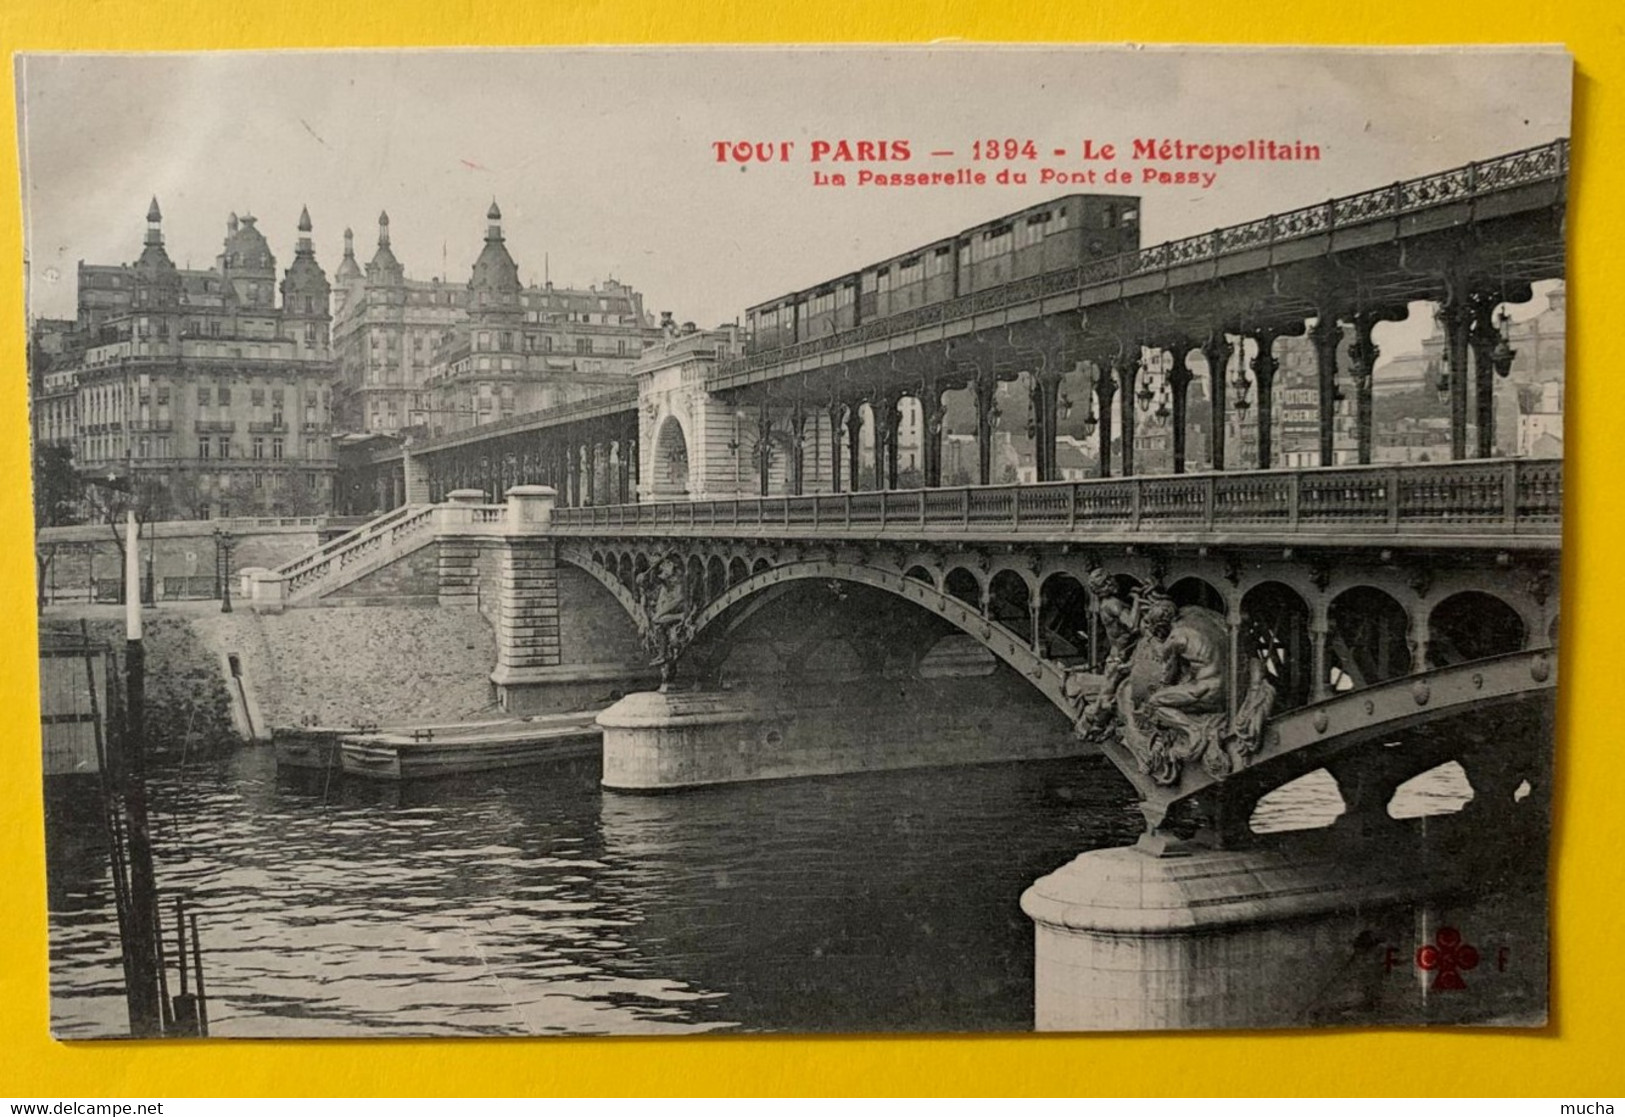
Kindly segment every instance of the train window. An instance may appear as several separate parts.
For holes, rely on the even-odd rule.
[[[1050,215],[1046,212],[1030,216],[1027,220],[1018,230],[1015,245],[1019,248],[1041,243],[1047,232],[1047,226]]]
[[[1009,252],[1011,243],[1011,226],[1005,225],[986,230],[980,239],[974,258],[984,260],[1000,256]]]
[[[1121,225],[1131,225],[1137,223],[1137,209],[1133,208],[1125,208],[1122,212],[1120,218]]]
[[[926,265],[926,273],[929,278],[942,274],[948,270],[950,257],[948,248],[944,247],[938,249],[927,258]]]
[[[855,289],[853,284],[848,283],[841,286],[836,292],[836,306],[842,306],[849,305],[853,301]]]
[[[863,273],[861,281],[862,283],[862,289],[864,293],[871,293],[875,291],[877,285],[875,272],[871,271]]]
[[[1068,225],[1068,212],[1067,207],[1063,206],[1056,211],[1055,227],[1053,231],[1057,232],[1064,231]]]
[[[1111,228],[1115,223],[1115,207],[1111,206],[1105,206],[1101,213],[1101,228]]]
[[[878,288],[880,292],[887,292],[892,288],[892,283],[889,268],[880,268],[877,274],[878,280]]]

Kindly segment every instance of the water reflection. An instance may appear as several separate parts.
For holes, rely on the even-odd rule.
[[[201,920],[215,1035],[652,1033],[709,1030],[1027,1029],[1031,1023],[1032,930],[1016,901],[1030,881],[1085,849],[1131,841],[1139,826],[1129,786],[1101,759],[914,771],[736,786],[652,798],[601,793],[597,758],[563,761],[544,768],[399,785],[278,776],[268,748],[232,748],[154,776],[153,803],[161,888],[189,894]],[[62,1037],[114,1034],[123,1028],[123,1005],[105,862],[92,814],[54,821],[50,836],[53,1026]]]

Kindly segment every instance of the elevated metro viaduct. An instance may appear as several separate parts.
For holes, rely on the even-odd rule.
[[[1136,474],[1133,438],[1113,439],[1114,424],[1098,420],[1117,407],[1122,431],[1134,431],[1136,408],[1168,407],[1173,472],[1234,468],[1224,420],[1230,411],[1249,407],[1258,418],[1257,468],[1274,466],[1273,404],[1278,338],[1309,336],[1316,359],[1320,465],[1333,465],[1333,425],[1338,401],[1352,388],[1360,464],[1373,461],[1372,376],[1379,353],[1371,334],[1377,323],[1405,318],[1412,303],[1429,302],[1444,332],[1452,459],[1494,455],[1496,382],[1514,358],[1497,320],[1502,307],[1530,299],[1532,284],[1563,276],[1568,144],[1561,140],[1540,146],[903,311],[843,331],[744,356],[705,337],[655,346],[634,386],[553,411],[531,414],[373,453],[349,473],[344,485],[356,511],[443,500],[451,490],[478,489],[495,502],[514,484],[548,484],[567,506],[704,496],[853,491],[863,458],[877,463],[874,488],[897,489],[900,401],[918,399],[924,420],[922,475],[925,487],[941,487],[947,392],[970,392],[976,409],[977,482],[991,484],[999,383],[1020,381],[1030,396],[1038,480],[1056,479],[1055,446],[1066,400],[1092,414],[1101,476]],[[1187,460],[1188,398],[1194,363],[1209,370],[1209,459]]]

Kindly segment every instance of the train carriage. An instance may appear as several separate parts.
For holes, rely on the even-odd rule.
[[[1095,259],[1139,249],[1138,198],[1115,195],[1071,195],[968,229],[960,237],[959,294],[972,293],[1031,276],[1071,267]]]
[[[1036,275],[1139,249],[1139,198],[1127,195],[1069,195],[1010,214],[806,290],[786,295],[746,310],[750,353],[766,352],[847,330],[864,323]]]
[[[949,238],[866,268],[860,273],[863,294],[860,303],[861,319],[865,321],[888,316],[921,306],[953,298],[956,294],[955,238]]]

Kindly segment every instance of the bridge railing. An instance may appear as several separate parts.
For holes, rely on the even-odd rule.
[[[1079,266],[1022,278],[996,287],[876,319],[849,329],[725,362],[708,379],[712,390],[728,387],[752,373],[846,346],[909,334],[924,328],[1029,302],[1037,298],[1065,294],[1138,276],[1310,237],[1375,220],[1383,220],[1531,184],[1565,178],[1568,171],[1568,140],[1561,140],[1228,227],[1084,263]]]
[[[931,531],[1038,535],[1124,529],[1152,534],[1188,531],[1309,535],[1426,533],[1558,537],[1560,529],[1563,465],[1556,459],[1494,459],[1459,462],[1152,476],[1035,484],[733,498],[556,509],[552,521],[560,529],[672,529],[729,534],[735,529],[774,529],[866,535]]]

